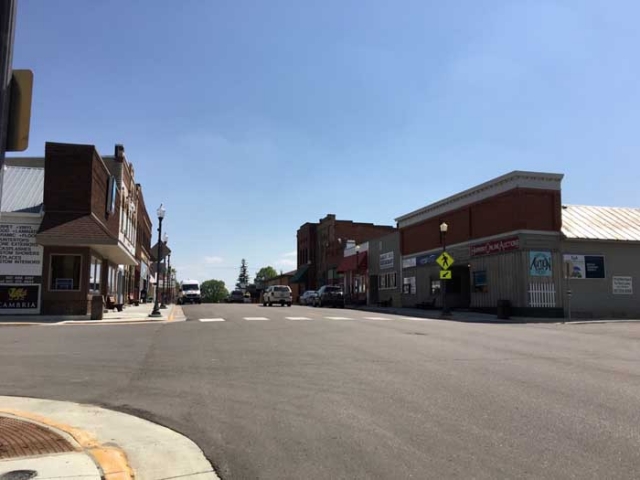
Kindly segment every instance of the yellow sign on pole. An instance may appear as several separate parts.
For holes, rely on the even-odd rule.
[[[441,270],[440,273],[440,279],[445,280],[453,279],[452,278],[452,271],[450,270]]]
[[[436,261],[440,267],[444,270],[448,270],[454,262],[454,258],[445,251],[440,254],[436,260]]]

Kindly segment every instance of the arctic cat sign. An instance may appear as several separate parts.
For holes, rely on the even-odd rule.
[[[34,309],[38,307],[39,285],[0,285],[0,310],[7,309]]]

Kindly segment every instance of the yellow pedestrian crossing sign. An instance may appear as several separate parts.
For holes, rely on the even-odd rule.
[[[440,273],[440,279],[445,280],[452,279],[452,271],[450,270],[441,270]]]
[[[448,270],[454,262],[454,258],[445,251],[440,254],[436,260],[436,261],[440,267],[444,270]]]

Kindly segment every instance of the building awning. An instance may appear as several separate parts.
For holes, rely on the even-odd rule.
[[[337,269],[337,273],[342,273],[350,271],[360,271],[368,269],[368,257],[367,252],[363,252],[356,255],[353,255],[343,258]],[[356,267],[356,260],[359,263]]]
[[[138,261],[115,236],[111,234],[105,225],[94,214],[84,215],[61,213],[56,212],[45,214],[38,233],[36,235],[36,243],[43,246],[89,247],[105,258],[116,264],[129,265],[137,265]]]
[[[291,283],[305,283],[308,275],[309,265],[307,264],[308,265],[303,265],[296,271],[294,275],[289,281]]]

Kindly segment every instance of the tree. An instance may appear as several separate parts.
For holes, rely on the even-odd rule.
[[[254,280],[257,285],[262,285],[266,281],[277,276],[278,275],[275,269],[271,266],[267,266],[262,268],[257,272]]]
[[[240,289],[244,289],[248,286],[249,282],[248,266],[245,259],[242,259],[240,268],[240,272],[236,286]]]
[[[217,303],[223,301],[229,294],[224,282],[220,280],[211,279],[203,282],[200,286],[201,294],[202,301],[206,303]]]

